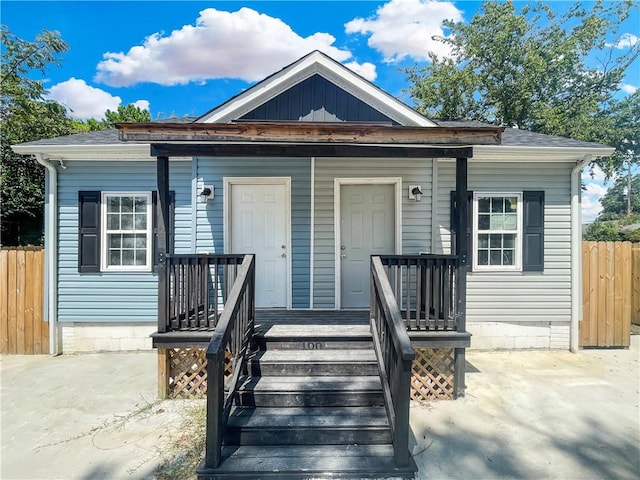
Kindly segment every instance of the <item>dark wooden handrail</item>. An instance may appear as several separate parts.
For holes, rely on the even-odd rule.
[[[240,265],[244,260],[244,255],[226,254],[166,254],[166,271],[167,279],[166,283],[168,307],[166,313],[160,312],[158,332],[167,332],[185,330],[213,330],[218,322],[229,293],[233,285]]]
[[[456,281],[458,256],[454,255],[429,255],[382,255],[380,259],[384,267],[396,300],[401,310],[407,330],[443,330],[447,331],[458,330]]]
[[[216,468],[221,462],[222,439],[237,389],[240,376],[245,367],[245,357],[252,343],[255,314],[255,255],[245,255],[226,303],[207,349],[207,406],[205,468]],[[230,356],[231,372],[225,378],[225,355]]]
[[[394,294],[379,256],[371,256],[371,291],[370,318],[373,341],[379,368],[385,404],[391,430],[395,463],[400,466],[408,465],[409,460],[408,444],[409,440],[409,414],[411,371],[413,359],[415,355]]]

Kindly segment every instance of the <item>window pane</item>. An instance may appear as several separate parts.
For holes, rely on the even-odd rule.
[[[126,234],[122,235],[122,239],[123,237],[122,244],[123,248],[134,248],[134,246],[135,236],[130,234]]]
[[[494,213],[501,213],[504,211],[503,204],[503,198],[501,197],[492,197],[491,202],[491,212]]]
[[[505,214],[504,217],[504,229],[507,230],[516,230],[517,228],[517,214],[513,213],[509,214]]]
[[[490,253],[490,265],[501,265],[501,251],[499,250],[491,250]]]
[[[146,249],[140,249],[135,251],[136,261],[135,265],[145,265],[146,263]]]
[[[134,265],[134,250],[122,250],[122,265]]]
[[[119,214],[108,214],[107,217],[107,229],[110,230],[118,230],[120,227],[119,223],[120,219]]]
[[[481,230],[489,230],[490,228],[490,215],[479,215],[478,224],[478,228]]]
[[[502,246],[502,235],[500,234],[494,234],[490,235],[490,247],[493,248],[501,248]]]
[[[135,229],[138,230],[145,230],[147,226],[147,218],[146,214],[136,214],[135,217]]]
[[[121,261],[120,250],[110,250],[109,252],[108,265],[121,265]]]
[[[147,209],[147,201],[146,197],[135,197],[135,212],[140,213],[146,213]]]
[[[509,213],[512,212],[516,212],[517,210],[517,197],[509,197],[505,198],[505,212]]]
[[[121,197],[121,211],[124,212],[133,212],[133,204],[134,202],[133,197]]]
[[[480,234],[478,237],[478,247],[481,248],[488,248],[489,244],[489,235],[485,234]]]
[[[490,210],[490,199],[486,197],[484,197],[478,199],[478,212],[481,213],[488,213]]]
[[[118,213],[120,210],[120,197],[116,197],[110,196],[109,198],[108,196],[107,207],[107,212],[114,212]]]
[[[132,230],[134,229],[133,218],[133,214],[122,214],[121,217],[121,229],[124,230]]]
[[[515,239],[516,235],[514,234],[504,234],[503,237],[503,247],[506,248],[514,249],[515,247]]]
[[[486,250],[479,250],[478,253],[478,264],[481,265],[488,265],[488,251]]]
[[[504,250],[503,253],[503,265],[513,265],[515,264],[514,259],[514,251],[512,250]]]
[[[147,244],[146,237],[146,235],[136,235],[135,238],[135,246],[137,249],[146,248]]]
[[[117,234],[111,234],[107,237],[109,238],[108,244],[110,249],[117,249],[121,248],[121,235]]]
[[[503,215],[501,214],[491,214],[490,227],[491,230],[503,230],[504,228],[504,222]]]

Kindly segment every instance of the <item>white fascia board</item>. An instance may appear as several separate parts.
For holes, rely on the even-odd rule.
[[[345,89],[350,93],[376,99],[376,103],[383,103],[387,108],[385,113],[391,111],[396,112],[396,117],[403,120],[402,124],[418,126],[436,126],[436,124],[353,72],[343,65],[330,59],[320,52],[314,52],[299,62],[278,73],[249,89],[231,101],[201,118],[199,122],[205,123],[228,122],[245,114],[294,85],[317,73],[324,69],[342,80],[340,87],[345,88],[345,83],[352,85],[356,88]]]
[[[473,145],[473,152],[474,156],[470,161],[511,162],[574,162],[581,161],[585,156],[590,155],[594,157],[607,157],[611,155],[615,152],[615,148],[592,147],[543,147],[521,146],[481,145]]]
[[[150,144],[101,144],[99,145],[15,145],[11,147],[15,153],[23,155],[31,155],[40,154],[49,159],[56,160],[75,160],[98,161],[106,160],[117,161],[137,161],[142,160],[155,161],[156,157],[150,155]],[[191,161],[191,157],[171,157],[170,161]]]

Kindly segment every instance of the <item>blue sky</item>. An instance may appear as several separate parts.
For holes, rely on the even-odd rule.
[[[425,61],[428,50],[447,55],[439,44],[430,40],[431,36],[442,34],[441,21],[446,18],[467,22],[478,10],[482,2],[458,1],[450,2],[422,0],[354,1],[161,1],[120,1],[100,2],[78,1],[52,1],[42,2],[2,0],[1,21],[17,36],[30,41],[43,29],[59,31],[70,47],[60,67],[47,71],[46,84],[52,98],[65,105],[72,116],[79,118],[101,118],[107,108],[114,110],[118,105],[133,103],[150,110],[153,118],[201,114],[314,49],[319,49],[345,64],[390,93],[410,103],[404,91],[408,86],[405,75],[398,69]],[[613,52],[623,51],[612,46],[637,42],[640,35],[640,16],[637,8],[613,38],[607,39]],[[584,199],[586,220],[592,218],[598,208],[597,199],[606,189],[600,181],[590,182]],[[640,86],[640,61],[636,61],[620,88],[620,95],[628,94]],[[567,10],[571,2],[553,1],[549,4],[557,11]]]

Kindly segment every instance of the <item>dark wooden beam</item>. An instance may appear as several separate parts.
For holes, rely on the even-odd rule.
[[[456,226],[456,254],[458,258],[458,264],[456,278],[456,288],[457,302],[456,309],[457,321],[457,332],[466,332],[467,271],[469,262],[469,243],[467,237],[469,212],[468,190],[468,159],[460,157],[456,159],[456,201],[458,214],[457,218],[458,222]],[[454,348],[454,398],[459,398],[465,395],[465,348]]]
[[[168,156],[157,156],[157,239],[158,261],[157,271],[158,273],[158,332],[163,333],[167,331],[168,318],[169,312],[168,283],[168,273],[166,257],[168,252],[169,238],[169,178],[169,160]]]
[[[295,144],[235,143],[213,144],[201,143],[191,144],[153,143],[151,147],[151,156],[184,156],[237,157],[346,157],[391,158],[454,158],[462,156],[469,158],[473,156],[473,146],[406,146],[394,145],[390,146],[374,145],[340,144]]]
[[[120,140],[150,143],[179,142],[262,142],[325,143],[390,144],[457,145],[499,145],[504,127],[487,126],[483,127],[425,127],[370,124],[306,122],[197,123],[176,123],[148,122],[146,123],[125,123],[117,124]]]

